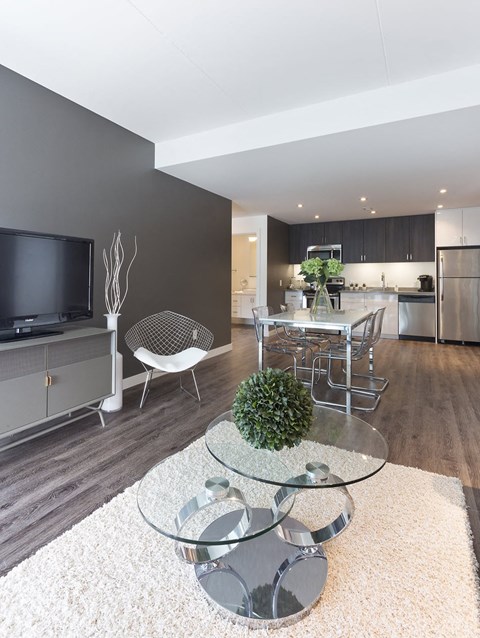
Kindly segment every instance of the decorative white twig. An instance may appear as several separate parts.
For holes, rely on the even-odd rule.
[[[122,298],[120,284],[120,274],[125,255],[121,239],[121,231],[114,233],[108,256],[105,249],[103,249],[103,260],[106,268],[105,291],[105,302],[108,314],[118,314],[125,300],[128,290],[128,280],[130,269],[137,254],[137,241],[135,236],[134,240],[135,248],[133,256],[126,271],[125,280],[125,291]]]

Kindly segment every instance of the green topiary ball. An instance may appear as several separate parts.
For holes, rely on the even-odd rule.
[[[235,423],[242,437],[254,447],[272,450],[281,450],[284,446],[291,447],[299,444],[311,426],[313,418],[312,400],[308,391],[292,374],[279,369],[268,369],[255,373],[239,384],[232,407],[232,412]]]

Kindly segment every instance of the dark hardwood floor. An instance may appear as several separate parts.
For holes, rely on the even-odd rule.
[[[140,385],[124,392],[124,408],[120,412],[105,415],[106,427],[102,428],[94,415],[0,453],[0,574],[5,574],[8,570],[142,477],[151,466],[187,445],[201,435],[212,418],[230,408],[238,383],[257,368],[256,342],[252,326],[238,326],[232,332],[234,351],[200,363],[197,374],[202,400],[200,405],[178,389],[178,380],[171,376],[155,379],[145,409],[139,411]],[[476,554],[480,558],[480,395],[478,389],[480,374],[480,348],[474,347],[388,340],[381,340],[376,348],[376,372],[389,377],[390,384],[375,413],[355,413],[378,428],[387,439],[390,447],[389,461],[459,478],[463,484],[473,531]],[[268,354],[267,363],[279,366],[280,359]]]

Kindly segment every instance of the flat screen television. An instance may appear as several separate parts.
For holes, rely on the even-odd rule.
[[[93,314],[93,261],[94,241],[89,239],[0,228],[0,340],[26,338],[61,332],[37,328],[92,318]]]

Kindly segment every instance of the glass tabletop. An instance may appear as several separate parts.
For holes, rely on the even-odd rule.
[[[313,406],[314,418],[311,428],[299,445],[292,448],[285,448],[280,451],[269,451],[254,448],[242,438],[235,424],[231,412],[225,412],[212,421],[208,427],[205,437],[207,448],[214,457],[226,467],[243,476],[272,485],[319,489],[351,484],[366,479],[380,470],[386,462],[388,451],[387,443],[379,431],[361,419],[330,408]]]
[[[148,471],[140,483],[137,494],[137,504],[143,517],[149,525],[164,535],[182,543],[193,544],[199,553],[198,546],[224,546],[252,539],[272,529],[289,514],[292,504],[289,500],[282,504],[279,512],[273,513],[270,508],[279,489],[274,485],[269,485],[234,473],[218,462],[208,451],[202,440],[156,465]],[[271,468],[275,475],[288,476],[289,470],[279,458],[272,458]],[[255,513],[259,509],[265,512],[260,521]],[[209,558],[214,555],[210,551]]]

